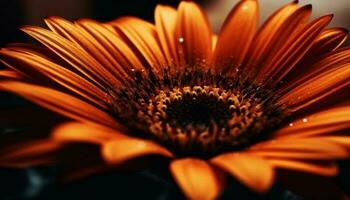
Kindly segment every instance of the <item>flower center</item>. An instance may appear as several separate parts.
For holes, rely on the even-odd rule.
[[[256,136],[255,132],[248,135],[246,133],[263,114],[259,99],[253,98],[245,98],[239,91],[225,90],[220,88],[207,86],[196,86],[192,87],[175,88],[168,91],[160,91],[158,95],[151,99],[146,109],[139,111],[138,116],[149,128],[150,133],[158,140],[171,146],[183,154],[188,154],[189,150],[193,154],[206,154],[216,152],[228,148],[237,148],[244,145],[249,141],[249,137]]]
[[[243,83],[239,80],[239,76],[232,77],[213,73],[209,71],[193,70],[181,72],[173,72],[166,69],[161,73],[156,75],[151,73],[145,74],[133,70],[133,74],[123,87],[111,90],[110,94],[114,99],[110,104],[111,108],[110,112],[114,115],[116,119],[130,128],[133,135],[154,140],[172,151],[178,156],[193,156],[207,158],[223,152],[240,150],[267,137],[269,132],[285,118],[283,109],[276,107],[273,98],[273,92],[263,86],[257,86],[247,83]]]

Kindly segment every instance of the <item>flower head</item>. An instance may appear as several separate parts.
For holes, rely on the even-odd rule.
[[[0,162],[1,166],[24,167],[41,164],[57,163],[71,169],[67,176],[72,179],[104,170],[128,168],[151,158],[166,158],[172,175],[186,196],[191,199],[215,199],[223,191],[228,173],[253,191],[263,193],[270,189],[274,181],[277,169],[293,170],[324,176],[335,176],[337,172],[336,160],[349,158],[350,138],[347,134],[350,126],[350,109],[348,96],[343,102],[332,97],[348,89],[350,73],[350,48],[339,48],[348,36],[346,30],[339,28],[325,28],[333,16],[328,15],[309,21],[311,6],[300,6],[294,1],[277,10],[257,31],[258,17],[258,2],[254,0],[243,0],[231,11],[218,36],[212,33],[208,20],[199,6],[191,2],[181,2],[177,10],[167,6],[157,5],[154,24],[132,17],[125,17],[104,24],[86,18],[72,23],[58,17],[49,17],[45,21],[50,30],[26,25],[21,29],[44,45],[14,44],[0,50],[1,61],[10,68],[0,71],[0,89],[12,92],[75,121],[58,125],[49,137],[26,140],[2,147]],[[88,150],[80,143],[88,143],[97,148],[77,165],[72,156]],[[317,104],[326,106],[318,109]]]

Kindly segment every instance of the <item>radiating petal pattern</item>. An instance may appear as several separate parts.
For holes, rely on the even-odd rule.
[[[293,88],[285,94],[279,99],[279,103],[287,105],[291,112],[294,112],[303,108],[311,104],[316,102],[321,99],[343,88],[344,88],[350,84],[349,75],[350,77],[350,66],[348,62],[346,64],[334,66],[333,68],[324,71],[307,80],[305,78],[305,82]]]
[[[157,73],[166,63],[166,61],[162,51],[158,44],[158,39],[155,27],[151,24],[143,20],[132,17],[124,17],[108,23],[113,26],[121,36],[121,37],[125,37],[126,42],[133,51],[139,53],[139,58],[143,58],[144,62],[144,66],[147,66]]]
[[[207,18],[201,7],[192,1],[181,1],[177,9],[158,4],[154,12],[154,24],[135,17],[123,17],[104,23],[89,19],[80,19],[73,22],[54,16],[44,19],[48,29],[25,25],[22,30],[41,43],[36,45],[19,43],[12,44],[0,49],[0,60],[8,69],[0,69],[0,91],[13,93],[49,110],[21,108],[24,113],[17,117],[19,109],[1,112],[0,130],[10,134],[0,134],[0,167],[28,167],[37,165],[56,164],[64,174],[62,180],[74,180],[95,173],[111,170],[122,172],[141,169],[156,160],[156,167],[169,169],[173,178],[186,198],[202,200],[219,198],[225,191],[226,175],[230,175],[249,189],[259,194],[268,193],[276,178],[282,181],[283,174],[311,174],[329,180],[338,174],[337,161],[350,158],[350,104],[348,90],[350,86],[350,47],[340,48],[348,38],[348,32],[341,28],[326,28],[333,15],[322,16],[310,21],[312,5],[299,6],[297,0],[290,2],[278,10],[258,29],[259,8],[258,0],[241,0],[228,16],[219,34],[213,33]],[[334,195],[326,196],[345,198],[344,194],[332,184],[328,184]]]
[[[11,81],[2,81],[0,84],[0,89],[10,92],[12,92],[24,97],[44,107],[61,114],[78,120],[99,123],[111,127],[121,127],[114,119],[104,112],[93,106],[87,103],[67,94],[45,87],[30,84]]]
[[[307,52],[310,47],[312,46],[313,42],[325,27],[332,19],[332,15],[328,15],[315,20],[301,29],[295,35],[295,37],[288,41],[282,46],[278,52],[267,58],[266,64],[259,73],[257,80],[259,82],[264,82],[272,79],[273,84],[278,83]]]

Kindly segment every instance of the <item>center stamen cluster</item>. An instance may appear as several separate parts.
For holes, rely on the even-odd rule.
[[[239,91],[225,90],[217,87],[203,86],[194,86],[192,87],[173,88],[172,90],[161,90],[154,98],[150,99],[147,106],[139,111],[137,116],[140,121],[143,122],[153,136],[162,143],[176,147],[177,151],[184,152],[199,152],[203,153],[220,151],[224,148],[238,148],[245,145],[250,140],[247,136],[249,130],[258,123],[255,122],[264,114],[259,99],[253,98],[246,98]]]

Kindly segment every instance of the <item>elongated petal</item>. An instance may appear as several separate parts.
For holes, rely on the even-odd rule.
[[[330,134],[333,132],[337,132],[348,129],[350,128],[350,106],[340,106],[320,112],[307,116],[301,119],[296,120],[292,122],[287,126],[279,130],[274,133],[274,137],[281,138],[300,138],[317,136],[321,135]]]
[[[283,27],[285,30],[285,24],[291,20],[293,15],[293,20],[299,22],[305,19],[304,16],[308,16],[307,8],[303,8],[298,10],[298,6],[296,1],[293,2],[288,4],[276,11],[263,25],[256,34],[253,41],[250,45],[247,55],[245,59],[243,72],[245,77],[248,76],[253,77],[252,73],[256,73],[258,67],[260,67],[258,63],[264,62],[263,61],[270,52],[273,45],[276,45],[276,40],[280,39],[283,35],[279,33]],[[292,26],[297,23],[290,23],[287,25]],[[296,15],[303,16],[301,17],[297,17]]]
[[[240,67],[255,33],[258,21],[258,4],[256,0],[242,0],[231,12],[224,23],[218,39],[214,54],[214,62],[218,70],[225,71],[236,68]]]
[[[94,58],[107,70],[114,76],[118,77],[119,81],[123,80],[126,74],[122,67],[121,67],[114,54],[115,52],[109,48],[110,46],[105,40],[101,39],[101,36],[97,33],[105,31],[106,28],[102,26],[99,27],[98,31],[88,31],[79,26],[61,18],[57,17],[50,17],[44,20],[52,31],[66,38],[71,41],[78,46],[85,50],[90,56]]]
[[[155,25],[160,42],[160,44],[167,60],[168,64],[171,66],[177,66],[179,63],[178,59],[179,59],[176,47],[176,42],[174,34],[176,25],[177,13],[177,11],[171,7],[167,6],[159,5],[157,5],[154,16],[155,20]]]
[[[288,12],[291,12],[290,15],[285,18],[285,20],[277,24],[278,26],[269,42],[265,45],[267,45],[266,49],[263,54],[260,55],[259,60],[256,60],[256,62],[250,61],[250,65],[246,67],[249,69],[244,75],[248,75],[251,80],[255,80],[256,82],[261,81],[261,76],[263,75],[262,71],[268,70],[267,65],[268,65],[267,60],[274,61],[270,58],[274,56],[285,52],[281,51],[282,47],[286,47],[286,44],[292,43],[295,39],[295,37],[300,30],[304,28],[311,14],[312,5],[306,5],[302,7],[295,10],[293,8]]]
[[[317,56],[319,57],[338,48],[339,47],[348,39],[349,35],[347,30],[342,28],[328,28],[330,29],[326,29],[317,37],[312,46],[309,50],[305,57],[305,59],[309,58],[310,59],[314,58]]]
[[[272,167],[267,162],[262,159],[258,157],[247,154],[230,153],[226,153],[213,158],[211,161],[212,163],[226,171],[236,178],[245,185],[252,190],[260,193],[267,192],[271,187],[274,181],[274,171]]]
[[[267,59],[266,64],[259,73],[257,80],[259,82],[263,82],[269,79],[273,79],[273,83],[278,83],[292,68],[307,52],[310,48],[316,38],[330,21],[332,19],[332,15],[328,15],[315,20],[306,26],[297,33],[292,39],[288,41],[281,47],[279,51],[275,53]]]
[[[289,159],[294,160],[292,159],[307,160],[311,161],[314,160],[325,160],[342,159],[346,159],[349,155],[350,154],[344,151],[340,155],[338,151],[336,154],[325,153],[319,152],[313,152],[285,151],[265,150],[259,150],[261,151],[252,152],[253,155],[267,158],[284,159]]]
[[[162,51],[159,44],[156,31],[154,25],[140,19],[132,17],[125,17],[118,19],[109,23],[114,27],[121,36],[125,38],[124,40],[134,52],[139,52],[139,56],[144,59],[145,65],[152,69],[156,73],[164,67],[166,61]]]
[[[208,21],[207,17],[198,5],[192,2],[182,1],[179,6],[175,31],[175,41],[178,40],[177,45],[177,50],[179,51],[180,57],[184,59],[184,63],[189,65],[189,67],[193,67],[193,65],[197,65],[201,63],[203,59],[208,59],[211,57],[212,43],[212,35],[211,28]]]
[[[109,141],[114,140],[121,138],[127,138],[127,137],[116,131],[112,129],[105,127],[94,125],[75,122],[69,122],[71,123],[66,123],[58,126],[53,132],[52,134],[52,138],[56,141],[65,142],[85,142],[90,143],[103,144]]]
[[[167,157],[171,157],[173,156],[171,152],[157,144],[151,141],[133,138],[122,138],[105,143],[102,148],[102,155],[104,159],[108,164],[115,165],[119,165],[129,160],[144,156],[151,155],[159,155]]]
[[[350,64],[346,64],[338,66],[334,66],[333,69],[325,70],[325,71],[306,81],[300,85],[294,88],[284,95],[279,99],[279,103],[286,105],[290,108],[291,112],[294,112],[303,108],[341,89],[349,85],[350,83]]]
[[[51,155],[53,154],[62,147],[62,144],[57,143],[46,140],[42,140],[38,141],[35,141],[17,144],[1,150],[0,153],[0,166],[5,167],[16,167],[21,168],[28,167],[41,164],[49,164],[55,162],[55,156]]]
[[[316,76],[320,74],[330,70],[335,69],[340,66],[345,64],[350,63],[350,48],[346,47],[345,47],[329,53],[316,62],[311,64],[306,70],[305,73],[301,74],[297,74],[291,73],[291,77],[293,74],[298,76],[294,77],[292,81],[286,82],[283,86],[277,93],[279,96],[283,95],[287,93],[294,88],[301,85],[302,84]]]
[[[219,196],[222,191],[225,184],[225,181],[222,173],[213,167],[205,161],[193,158],[186,158],[177,160],[171,162],[170,166],[170,170],[175,180],[179,185],[187,198],[197,200],[208,200],[215,199]]]
[[[314,174],[325,176],[333,176],[337,175],[338,171],[338,168],[336,164],[332,162],[321,162],[323,163],[317,162],[308,162],[300,160],[294,160],[280,159],[270,158],[265,160],[274,167],[283,169],[299,171]]]
[[[22,80],[23,80],[25,76],[24,76],[18,72],[17,72],[13,70],[0,70],[0,77],[2,80],[7,79]]]
[[[84,121],[97,123],[105,125],[111,127],[121,127],[114,119],[104,112],[87,103],[69,95],[49,88],[30,84],[12,81],[2,81],[0,84],[0,88],[6,91],[15,93],[39,105],[63,115],[80,121]]]
[[[0,52],[0,57],[3,62],[8,66],[34,79],[39,82],[42,81],[46,81],[48,79],[58,84],[89,101],[93,103],[102,107],[104,106],[103,101],[109,101],[107,94],[102,91],[102,90],[80,76],[71,71],[48,60],[35,54],[33,54],[26,52],[20,52],[15,48],[10,49],[12,50],[2,49]]]
[[[324,139],[316,138],[301,138],[299,139],[292,139],[294,140],[286,139],[279,139],[260,143],[249,148],[251,152],[252,151],[261,152],[259,151],[276,152],[291,152],[291,153],[295,152],[304,153],[302,152],[309,153],[315,153],[324,154],[325,158],[342,158],[349,155],[346,149],[339,145],[333,142]]]
[[[283,82],[294,82],[295,78],[301,76],[301,74],[307,73],[313,71],[319,70],[319,67],[311,67],[317,62],[323,59],[328,54],[343,44],[348,38],[348,34],[347,30],[340,28],[330,28],[324,30],[315,40],[311,47],[305,55],[288,74],[284,77]]]
[[[107,70],[92,57],[87,54],[86,52],[70,41],[63,37],[50,31],[37,27],[26,26],[21,29],[25,32],[42,43],[68,63],[76,70],[90,79],[94,83],[103,87],[107,87],[109,85],[115,85],[115,80]]]

